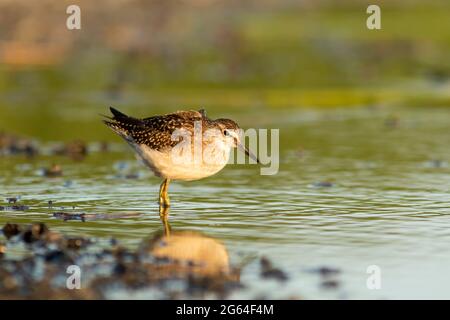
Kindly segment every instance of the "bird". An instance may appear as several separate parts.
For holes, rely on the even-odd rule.
[[[230,153],[233,148],[238,148],[257,163],[260,163],[258,159],[241,141],[242,131],[236,122],[230,119],[221,118],[214,120],[208,118],[204,109],[197,111],[179,111],[163,115],[158,115],[145,118],[138,118],[129,116],[110,106],[111,116],[104,115],[103,122],[114,132],[124,139],[132,148],[145,165],[158,177],[163,179],[159,192],[159,200],[160,214],[170,207],[170,200],[168,194],[169,183],[173,180],[180,180],[189,181],[202,179],[214,175],[225,167],[229,159]]]

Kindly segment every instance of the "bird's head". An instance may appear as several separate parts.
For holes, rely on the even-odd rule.
[[[220,129],[224,139],[228,145],[233,146],[231,147],[236,147],[242,151],[259,164],[258,158],[245,146],[245,143],[242,143],[241,139],[243,136],[243,131],[234,120],[221,118],[215,121]]]

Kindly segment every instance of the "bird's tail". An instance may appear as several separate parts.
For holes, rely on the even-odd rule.
[[[129,118],[134,119],[130,117],[121,112],[116,109],[112,107],[110,107],[110,110],[113,115],[113,117],[112,119],[117,121],[131,119]]]
[[[142,120],[128,116],[114,108],[110,106],[110,110],[113,116],[112,117],[103,115],[106,119],[103,119],[103,122],[116,133],[126,139],[130,137],[133,131],[139,128],[142,124]]]

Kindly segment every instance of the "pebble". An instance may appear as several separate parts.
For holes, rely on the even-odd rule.
[[[21,227],[17,224],[15,224],[7,223],[3,228],[2,230],[4,235],[7,239],[9,239],[14,236],[19,234],[21,231]]]
[[[280,269],[273,267],[272,263],[268,258],[264,257],[262,257],[260,261],[261,269],[261,277],[264,278],[270,278],[275,279],[279,281],[284,281],[288,280],[288,277],[286,273]]]

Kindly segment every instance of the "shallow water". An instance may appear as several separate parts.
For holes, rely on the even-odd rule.
[[[450,198],[450,109],[408,109],[354,108],[350,109],[310,110],[278,112],[260,119],[257,127],[280,128],[280,167],[277,175],[262,176],[257,165],[230,165],[217,175],[200,181],[172,183],[170,187],[171,202],[170,223],[172,230],[194,230],[225,243],[233,265],[244,265],[240,280],[248,285],[245,289],[235,291],[230,298],[287,298],[292,297],[317,298],[450,298],[450,223],[448,218]],[[92,152],[82,161],[75,161],[60,156],[42,155],[30,160],[22,156],[5,156],[0,158],[0,194],[2,198],[21,195],[20,203],[31,207],[25,211],[0,211],[0,225],[9,222],[19,223],[46,222],[52,229],[68,234],[90,236],[101,239],[117,238],[127,246],[135,248],[144,238],[163,229],[158,213],[156,198],[160,181],[137,162],[129,148],[117,138],[112,152]],[[260,256],[267,256],[290,277],[288,282],[259,281],[259,260]],[[323,288],[320,275],[310,271],[323,266],[341,269],[340,273],[332,278],[339,282],[336,288]],[[371,264],[381,268],[381,290],[369,290],[365,282],[369,276],[366,271]],[[99,215],[97,220],[79,221],[63,221],[52,216],[58,211]],[[61,164],[64,171],[63,177],[51,178],[43,177],[39,170],[54,163]],[[137,178],[127,179],[124,175],[137,173]],[[48,200],[54,201],[53,209],[48,206]]]

